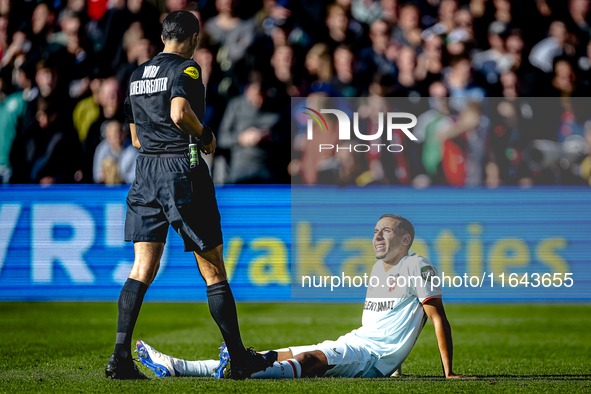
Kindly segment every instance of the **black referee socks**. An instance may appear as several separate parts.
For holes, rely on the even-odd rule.
[[[218,325],[231,357],[235,364],[241,365],[244,362],[247,355],[242,342],[238,323],[236,307],[234,298],[228,282],[222,281],[207,287],[207,293],[210,312],[214,320]]]
[[[121,291],[118,302],[118,317],[116,343],[114,352],[117,356],[125,358],[131,357],[131,343],[133,330],[137,320],[143,300],[145,294],[149,286],[134,279],[128,278]]]

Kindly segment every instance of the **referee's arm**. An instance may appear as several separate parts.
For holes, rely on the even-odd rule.
[[[189,101],[182,97],[174,97],[171,101],[171,112],[170,116],[172,120],[179,129],[189,135],[199,138],[203,135],[204,127],[192,109]],[[214,152],[217,146],[215,136],[212,135],[212,142],[208,145],[204,146],[204,151],[208,154]]]
[[[126,121],[129,125],[132,140],[132,144],[135,148],[140,149],[141,145],[137,136],[136,128],[135,126],[132,107],[129,95],[127,95],[124,104],[124,112]]]
[[[140,149],[141,147],[141,145],[137,136],[137,134],[135,124],[131,123],[129,125],[132,140],[132,144],[135,148]]]

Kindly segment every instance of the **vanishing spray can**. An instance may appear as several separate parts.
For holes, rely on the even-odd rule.
[[[198,144],[195,144],[191,143],[190,145],[189,143],[190,155],[190,168],[193,168],[199,165],[199,151]]]

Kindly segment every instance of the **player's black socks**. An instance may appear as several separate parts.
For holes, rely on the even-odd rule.
[[[114,353],[120,357],[127,358],[131,358],[131,343],[133,330],[137,320],[143,300],[145,294],[149,286],[134,279],[128,278],[121,291],[118,302],[118,318],[116,342]]]
[[[231,359],[235,364],[242,365],[245,361],[247,355],[242,342],[238,322],[235,301],[228,282],[224,281],[206,287],[210,312],[214,320],[218,325],[230,354]]]

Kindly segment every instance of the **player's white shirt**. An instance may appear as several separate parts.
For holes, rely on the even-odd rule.
[[[354,341],[370,348],[380,358],[375,366],[384,376],[388,376],[401,365],[412,349],[426,321],[427,317],[421,304],[431,298],[441,297],[442,293],[440,287],[431,286],[430,277],[438,275],[434,266],[425,258],[415,254],[404,256],[394,267],[386,271],[383,262],[379,259],[373,266],[371,276],[378,278],[380,283],[375,287],[368,287],[362,320],[362,326],[341,338],[350,341]],[[406,278],[405,284],[403,281],[402,277]],[[408,281],[411,277],[416,279]]]

